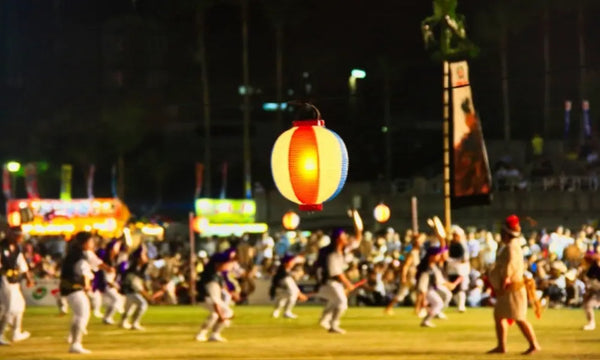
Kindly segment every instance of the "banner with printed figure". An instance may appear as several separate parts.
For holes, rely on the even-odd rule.
[[[29,199],[35,199],[39,198],[38,186],[37,179],[37,169],[36,164],[32,163],[28,163],[24,168],[25,182],[27,195]]]
[[[451,163],[451,182],[452,208],[457,208],[465,206],[489,204],[491,197],[491,175],[481,125],[473,102],[468,71],[468,65],[466,61],[450,63],[451,77],[451,87],[452,121],[451,132],[452,136]]]
[[[4,196],[7,200],[12,198],[12,190],[11,179],[11,175],[6,165],[4,165],[3,168],[2,185],[2,189]]]

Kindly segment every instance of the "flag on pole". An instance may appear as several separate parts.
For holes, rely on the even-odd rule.
[[[25,183],[26,187],[27,195],[29,199],[35,199],[39,198],[38,186],[37,181],[37,169],[35,163],[28,163],[25,167],[24,171],[25,177]]]
[[[228,167],[228,163],[226,162],[225,161],[222,165],[222,185],[220,193],[220,199],[225,199],[226,197],[227,177]]]
[[[111,169],[111,189],[112,195],[115,199],[116,198],[118,197],[117,186],[117,167],[114,163]]]
[[[570,127],[570,115],[572,106],[572,102],[570,100],[566,100],[565,103],[564,127],[564,139],[568,139],[569,135]]]
[[[11,175],[6,165],[3,166],[2,188],[2,189],[4,196],[7,200],[12,198]]]
[[[452,208],[458,208],[464,206],[489,204],[491,197],[491,175],[481,124],[474,104],[469,80],[468,65],[466,61],[450,63],[452,120],[450,128],[451,132],[452,146],[450,154],[451,160],[451,186]]]
[[[584,134],[586,139],[592,138],[591,137],[592,129],[589,111],[590,110],[589,101],[587,100],[583,100],[582,103],[583,120]]]
[[[194,197],[197,198],[201,197],[203,183],[203,179],[204,165],[201,163],[196,163],[195,169],[196,183],[195,193]]]
[[[95,165],[91,164],[88,170],[87,175],[86,183],[87,185],[87,197],[93,200],[94,196],[93,191],[93,186],[95,171]]]
[[[68,164],[63,164],[61,168],[61,177],[60,200],[71,200],[72,197],[71,192],[72,170],[72,165]]]

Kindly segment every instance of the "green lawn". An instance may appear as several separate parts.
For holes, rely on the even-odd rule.
[[[231,328],[226,329],[223,334],[230,341],[226,343],[197,343],[194,337],[207,311],[200,307],[178,306],[174,307],[151,307],[143,320],[146,331],[138,332],[105,325],[98,319],[91,319],[88,336],[84,337],[84,346],[93,351],[90,355],[68,355],[67,332],[70,316],[58,317],[56,308],[28,308],[25,316],[24,328],[32,333],[32,338],[24,342],[0,348],[0,359],[70,359],[77,358],[100,359],[332,359],[475,359],[495,358],[508,359],[527,358],[518,354],[528,346],[515,324],[509,330],[509,353],[505,355],[485,355],[484,353],[495,345],[491,308],[470,309],[464,314],[457,314],[453,308],[447,311],[450,320],[436,322],[437,328],[420,328],[419,321],[408,308],[398,308],[393,316],[384,316],[381,308],[350,308],[344,317],[342,325],[349,333],[343,335],[329,334],[316,324],[321,308],[311,306],[297,307],[298,320],[270,319],[271,308],[262,306],[241,306],[236,308],[236,317]],[[541,320],[532,320],[543,350],[531,357],[542,359],[600,359],[600,329],[585,332],[580,329],[586,320],[581,309],[547,310]]]

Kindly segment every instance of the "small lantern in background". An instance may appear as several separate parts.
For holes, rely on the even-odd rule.
[[[299,215],[292,211],[288,211],[283,215],[282,220],[283,227],[287,230],[295,230],[298,226],[300,222],[300,218]]]
[[[318,110],[313,106],[318,119],[297,121],[293,121],[293,127],[280,135],[274,145],[271,157],[271,167],[274,181],[280,193],[289,200],[298,204],[301,211],[322,211],[322,203],[336,197],[342,189],[347,177],[348,167],[348,156],[345,144],[339,136],[334,132],[325,128],[325,122],[321,119]]]
[[[374,217],[376,221],[380,223],[384,223],[388,221],[390,219],[391,211],[390,213],[390,208],[386,205],[382,203],[381,203],[374,208]]]

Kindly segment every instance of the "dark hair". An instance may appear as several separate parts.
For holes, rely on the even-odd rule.
[[[91,232],[83,231],[76,233],[73,239],[73,243],[72,246],[82,249],[84,244],[93,236]]]

